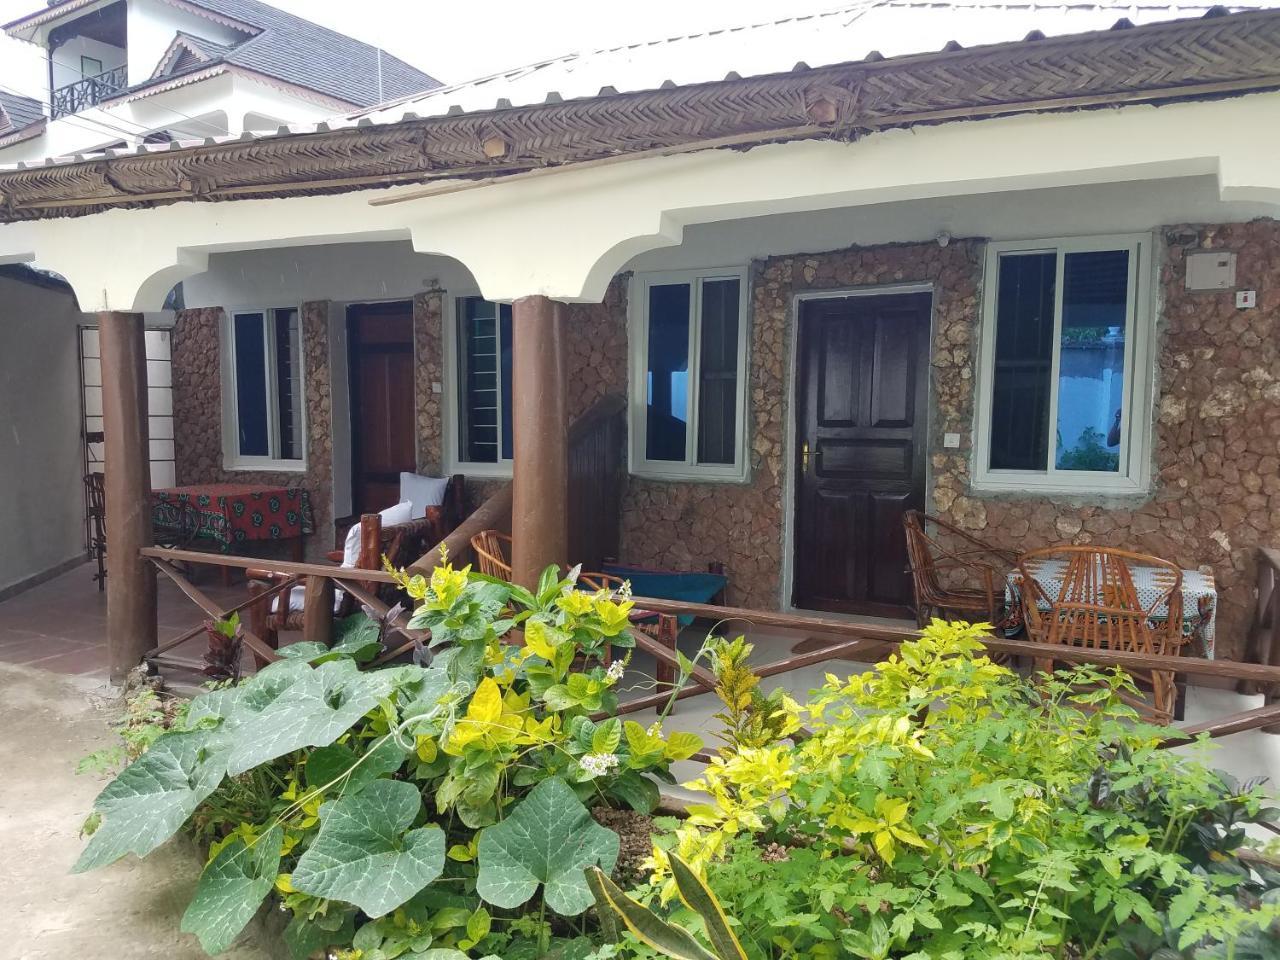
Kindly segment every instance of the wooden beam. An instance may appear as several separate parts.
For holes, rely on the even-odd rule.
[[[542,570],[549,565],[565,563],[568,546],[568,432],[565,319],[565,305],[541,295],[517,299],[512,306],[513,368],[513,440],[512,581],[530,588],[535,587]]]
[[[110,572],[107,582],[107,644],[111,680],[119,684],[157,643],[156,581],[153,566],[140,556],[139,550],[151,546],[152,528],[145,331],[142,313],[104,312],[98,314],[102,379],[102,399],[105,452],[105,520]]]
[[[409,572],[429,575],[443,560],[445,553],[455,568],[460,568],[471,561],[474,555],[470,542],[472,537],[481,532],[492,529],[508,533],[511,528],[513,493],[512,485],[508,483],[504,485],[487,499],[481,506],[464,519],[454,531],[447,535],[443,541],[409,566]]]
[[[1161,747],[1172,747],[1192,742],[1196,736],[1206,732],[1214,739],[1241,732],[1272,727],[1280,722],[1280,703],[1273,703],[1265,706],[1190,725],[1177,729],[1177,735],[1163,742]]]
[[[259,570],[302,577],[315,575],[327,577],[339,581],[364,581],[382,583],[395,583],[395,577],[382,570],[367,570],[339,567],[334,565],[275,560],[207,552],[151,547],[141,550],[142,556],[153,559],[188,562],[246,570]]]

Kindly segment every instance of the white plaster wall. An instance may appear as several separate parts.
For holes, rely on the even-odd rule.
[[[224,43],[245,38],[244,33],[219,24],[208,18],[153,0],[129,0],[127,25],[128,37],[129,85],[143,83],[151,76],[179,30],[201,37]]]
[[[329,318],[331,423],[333,517],[351,516],[352,504],[350,401],[348,370],[348,350],[346,305],[331,302]]]
[[[53,82],[55,89],[82,79],[81,56],[87,56],[101,61],[103,71],[109,71],[126,63],[126,51],[122,48],[113,46],[90,38],[77,37],[58,47],[53,56]]]
[[[403,299],[438,285],[449,291],[476,292],[475,283],[467,269],[453,259],[416,253],[407,240],[281,248],[210,255],[208,270],[184,281],[184,303],[189,308],[217,306],[225,307],[260,307],[291,306],[306,300],[329,300],[342,303]]]
[[[80,317],[72,295],[0,277],[0,334],[6,346],[0,350],[0,546],[0,591],[84,554],[83,448],[81,443],[77,333]]]

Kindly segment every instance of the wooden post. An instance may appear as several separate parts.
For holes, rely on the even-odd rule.
[[[303,633],[303,641],[312,641],[331,646],[333,637],[335,589],[334,580],[321,576],[308,576],[305,582]]]
[[[513,305],[513,436],[514,448],[512,530],[513,547],[513,582],[534,588],[543,569],[552,563],[563,564],[568,558],[568,427],[564,305],[541,295],[517,299]]]
[[[107,639],[111,681],[120,683],[158,641],[155,568],[138,554],[140,549],[153,545],[148,425],[147,379],[144,318],[140,313],[104,312],[98,314],[100,343],[105,454],[105,520],[108,551],[107,605]]]

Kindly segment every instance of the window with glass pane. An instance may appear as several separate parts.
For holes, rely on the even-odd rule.
[[[458,324],[459,456],[462,461],[472,463],[497,463],[512,458],[512,327],[510,306],[496,304],[476,297],[458,299]]]
[[[296,308],[282,308],[273,310],[240,312],[233,315],[231,325],[232,353],[235,381],[235,416],[236,452],[239,457],[275,460],[302,460],[305,441],[302,419],[303,389],[300,318]]]
[[[1000,252],[996,261],[993,346],[990,355],[988,466],[991,471],[1009,470],[1060,473],[1121,474],[1126,452],[1128,423],[1126,371],[1136,293],[1136,246],[1113,249],[1093,248],[1076,240],[1057,247]]]
[[[644,285],[643,366],[636,369],[643,382],[643,447],[636,447],[638,464],[650,463],[659,472],[723,468],[733,471],[740,463],[741,392],[744,356],[741,325],[741,277],[678,275],[679,279],[654,278]]]

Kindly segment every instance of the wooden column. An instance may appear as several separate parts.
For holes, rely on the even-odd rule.
[[[513,435],[514,449],[512,527],[513,551],[513,582],[533,588],[546,565],[567,562],[568,522],[568,424],[564,304],[539,295],[517,299],[513,305]]]
[[[107,638],[111,679],[119,683],[156,643],[157,633],[156,584],[154,567],[139,556],[139,549],[152,545],[146,353],[143,315],[133,313],[99,312],[99,322],[105,452],[105,519],[108,556],[107,597]]]

